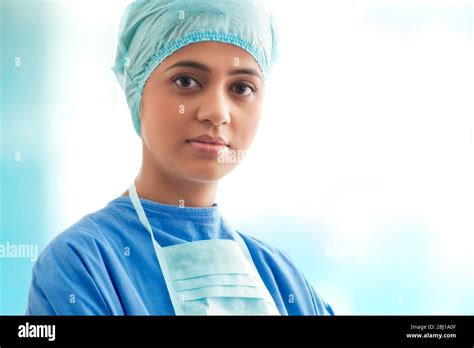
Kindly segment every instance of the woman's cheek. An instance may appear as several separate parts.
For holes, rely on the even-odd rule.
[[[252,142],[256,133],[257,132],[260,121],[261,113],[261,106],[259,102],[250,113],[250,116],[247,123],[249,129],[248,130],[250,144]]]
[[[258,121],[251,119],[253,120],[238,120],[241,122],[235,122],[235,127],[233,133],[238,135],[236,145],[239,150],[248,150],[252,143],[258,127]]]

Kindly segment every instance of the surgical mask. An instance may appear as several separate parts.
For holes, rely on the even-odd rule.
[[[160,246],[156,240],[133,183],[129,189],[130,199],[141,222],[150,234],[157,259],[160,265],[171,300],[176,315],[279,315],[278,310],[255,265],[246,244],[237,232],[233,232],[235,240],[227,239],[213,239],[190,242],[164,247]]]

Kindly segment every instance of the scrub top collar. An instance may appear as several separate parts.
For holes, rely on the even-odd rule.
[[[190,207],[184,206],[163,204],[158,202],[140,198],[140,201],[143,207],[146,211],[147,215],[153,215],[164,218],[171,218],[184,221],[188,221],[202,223],[217,223],[221,218],[218,204],[214,203],[212,207]],[[110,204],[117,203],[125,203],[134,209],[129,196],[120,196],[110,202]]]

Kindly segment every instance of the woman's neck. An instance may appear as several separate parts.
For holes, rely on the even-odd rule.
[[[139,197],[145,199],[164,204],[191,207],[213,207],[215,196],[217,190],[218,182],[202,182],[194,181],[168,174],[163,171],[153,167],[151,168],[143,162],[140,171],[135,181],[136,189]],[[128,190],[121,195],[128,196]]]

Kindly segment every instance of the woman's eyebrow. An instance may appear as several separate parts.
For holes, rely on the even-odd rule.
[[[177,67],[188,67],[197,69],[203,71],[207,73],[211,73],[211,69],[206,65],[196,61],[188,60],[184,60],[186,61],[180,61],[174,64],[165,70],[166,71],[170,70]],[[263,79],[260,73],[254,69],[248,68],[243,68],[241,69],[236,69],[229,72],[228,74],[232,76],[241,74],[245,74],[255,76],[263,80]]]

